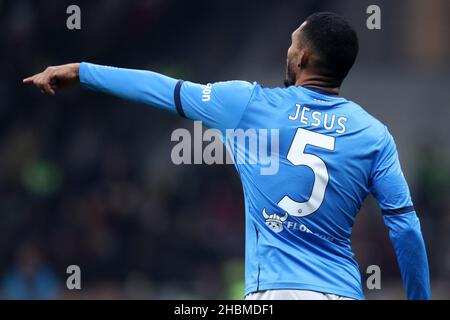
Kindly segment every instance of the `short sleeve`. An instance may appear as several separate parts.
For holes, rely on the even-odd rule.
[[[203,85],[186,81],[179,81],[175,88],[174,99],[177,111],[180,115],[190,119],[202,121],[208,127],[218,129],[222,131],[236,128],[251,98],[256,85],[245,81],[229,81]]]
[[[401,167],[396,146],[393,138],[386,128],[385,133],[384,140],[375,160],[371,176],[371,191],[378,203],[381,209],[383,214],[387,215],[392,214],[399,214],[414,211],[409,189],[408,185],[404,177]]]

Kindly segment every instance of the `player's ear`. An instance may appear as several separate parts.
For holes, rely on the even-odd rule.
[[[298,68],[303,69],[305,69],[308,63],[309,57],[309,55],[307,51],[303,49],[301,50],[300,51],[298,57],[298,65],[297,63]]]

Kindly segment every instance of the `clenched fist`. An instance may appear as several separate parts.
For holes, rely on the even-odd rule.
[[[29,77],[23,80],[23,83],[28,84],[32,84],[39,88],[42,92],[50,95],[54,95],[56,90],[65,87],[69,86],[78,82],[79,80],[79,63],[72,63],[64,65],[56,66],[52,66],[47,68],[42,72]]]

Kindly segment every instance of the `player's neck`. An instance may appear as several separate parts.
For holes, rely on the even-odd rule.
[[[316,88],[326,92],[329,92],[331,94],[338,95],[339,93],[340,87],[332,83],[328,78],[320,76],[314,75],[310,76],[302,76],[298,77],[295,86],[299,86]]]

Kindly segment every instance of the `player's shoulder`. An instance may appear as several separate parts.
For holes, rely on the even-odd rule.
[[[301,102],[305,101],[303,96],[300,91],[293,89],[296,87],[292,86],[287,88],[285,87],[275,87],[277,86],[269,87],[259,83],[255,82],[254,93],[253,95],[256,101],[263,101],[269,104],[276,106],[282,106],[283,102],[291,100],[294,101]]]
[[[256,89],[258,94],[263,95],[269,97],[276,97],[283,98],[287,96],[292,96],[293,94],[293,90],[294,86],[288,87],[276,87],[278,86],[269,87],[262,84],[256,82],[255,85],[256,85],[255,89]]]
[[[361,122],[363,122],[367,125],[369,125],[371,129],[383,135],[388,134],[388,129],[386,125],[379,119],[364,108],[359,104],[353,101],[349,100],[347,100],[349,105],[351,105],[355,116],[359,117]]]
[[[204,84],[199,84],[187,81],[184,82],[184,86],[187,88],[189,87],[196,88],[196,90],[187,91],[201,96],[201,101],[204,102],[218,103],[218,102],[229,105],[245,105],[251,98],[256,86],[256,82],[253,83],[248,81],[240,80],[227,80]]]
[[[212,89],[215,91],[219,91],[223,92],[234,93],[237,95],[244,95],[247,99],[251,101],[255,100],[259,103],[264,102],[263,105],[270,104],[276,105],[281,103],[281,101],[286,99],[290,94],[285,88],[275,87],[267,87],[256,81],[252,82],[243,80],[227,80],[229,81],[217,82],[212,85]]]
[[[358,124],[358,126],[367,138],[373,148],[377,149],[386,147],[388,145],[395,145],[394,139],[389,130],[387,126],[379,119],[357,103],[351,100],[347,100],[349,105],[352,109],[352,116]]]
[[[252,82],[244,80],[229,80],[225,81],[219,81],[212,84],[215,87],[225,87],[244,88],[248,88],[253,89],[257,84],[257,82]]]

